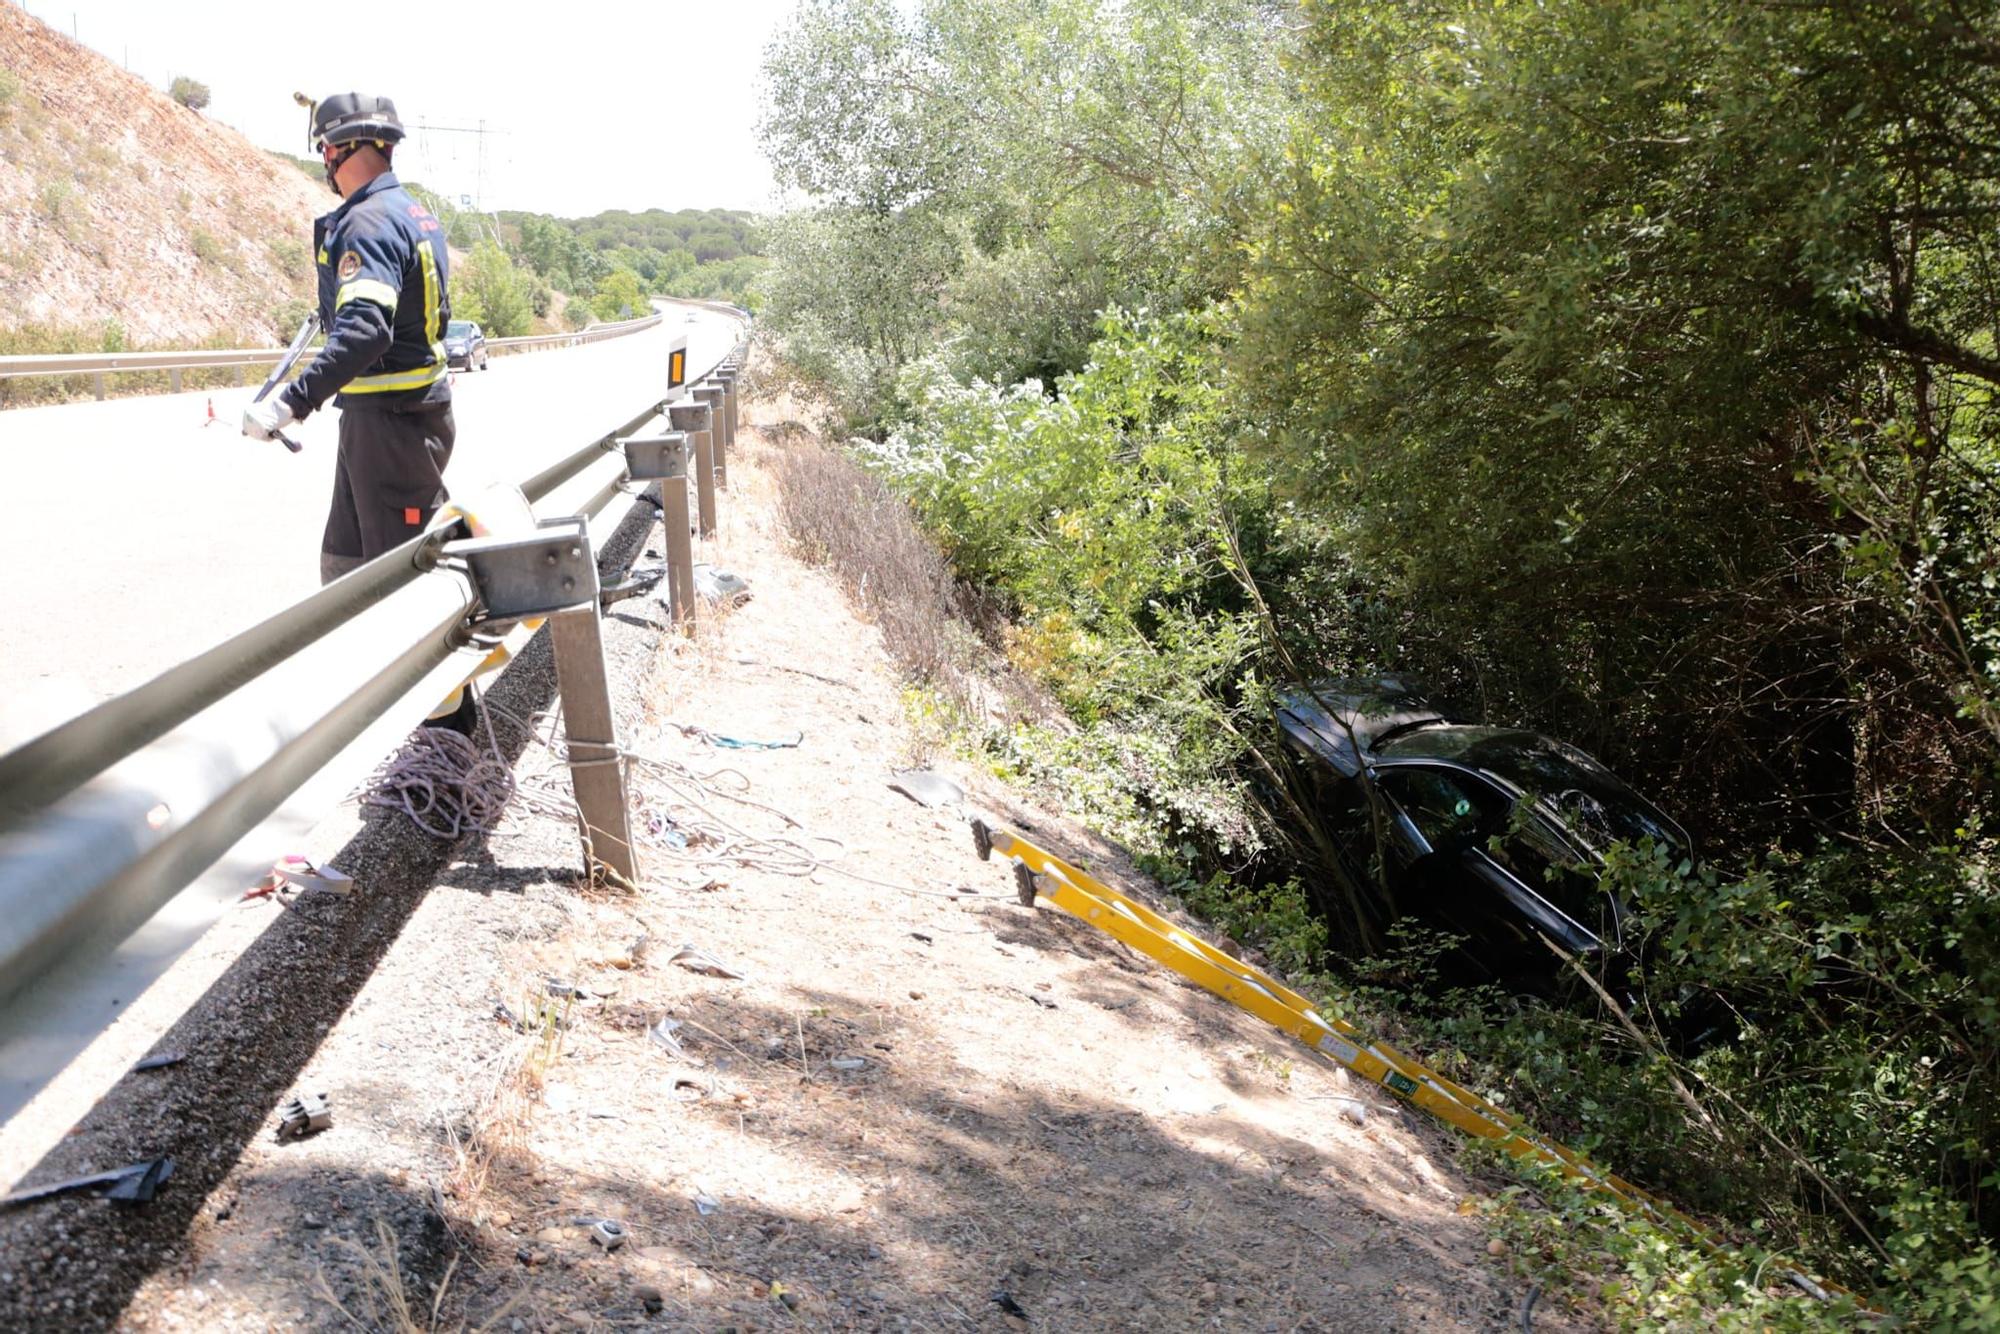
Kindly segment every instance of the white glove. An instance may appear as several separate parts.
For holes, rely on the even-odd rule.
[[[296,419],[293,410],[281,394],[274,394],[260,401],[250,404],[245,410],[242,420],[242,433],[256,440],[270,441],[286,426]]]

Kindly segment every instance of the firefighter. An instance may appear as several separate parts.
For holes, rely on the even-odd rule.
[[[312,105],[310,136],[341,205],[314,223],[320,323],[326,331],[324,349],[292,384],[245,409],[243,433],[263,441],[332,400],[341,410],[334,488],[319,561],[323,584],[422,532],[448,495],[443,477],[456,437],[442,334],[449,320],[447,248],[443,226],[399,184],[392,168],[393,152],[406,133],[389,98],[344,92]]]

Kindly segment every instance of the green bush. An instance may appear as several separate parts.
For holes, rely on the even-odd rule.
[[[1002,593],[1014,613],[1006,646],[1012,663],[1055,694],[1079,728],[1058,733],[1029,729],[994,739],[998,765],[1054,783],[1067,773],[1070,803],[1149,849],[1193,835],[1225,856],[1255,846],[1243,784],[1234,768],[1244,745],[1235,719],[1247,706],[1241,684],[1259,649],[1258,632],[1235,576],[1229,535],[1270,502],[1253,477],[1230,468],[1215,376],[1217,345],[1209,316],[1149,318],[1107,314],[1086,366],[1046,397],[1039,386],[960,385],[936,357],[918,362],[900,380],[904,422],[885,442],[856,444],[859,457],[906,497],[964,578]]]
[[[171,81],[168,92],[171,98],[181,105],[195,111],[203,110],[210,103],[210,91],[207,85],[186,76],[177,76]]]

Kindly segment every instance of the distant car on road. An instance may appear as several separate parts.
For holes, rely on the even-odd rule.
[[[447,326],[444,340],[448,367],[453,369],[486,370],[489,356],[483,331],[476,322],[453,319]]]
[[[1599,886],[1597,873],[1612,842],[1652,839],[1683,856],[1692,854],[1686,831],[1591,757],[1570,745],[1528,731],[1459,721],[1433,706],[1413,684],[1398,678],[1327,682],[1281,695],[1277,718],[1285,740],[1324,781],[1321,806],[1352,874],[1369,882],[1379,867],[1398,910],[1465,940],[1448,964],[1471,981],[1495,981],[1525,991],[1568,990],[1568,971],[1542,941],[1550,940],[1609,978],[1628,976],[1638,944],[1626,928],[1627,908]]]

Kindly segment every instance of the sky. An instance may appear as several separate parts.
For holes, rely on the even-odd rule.
[[[526,5],[489,0],[443,5],[407,0],[345,7],[222,0],[0,0],[14,3],[162,89],[178,74],[206,83],[213,99],[203,114],[236,128],[260,146],[307,157],[306,114],[291,95],[359,91],[390,96],[410,133],[395,159],[398,175],[451,197],[473,196],[486,210],[521,209],[575,218],[611,209],[774,208],[776,195],[754,134],[762,53],[795,0],[665,0],[629,4],[584,0]]]

